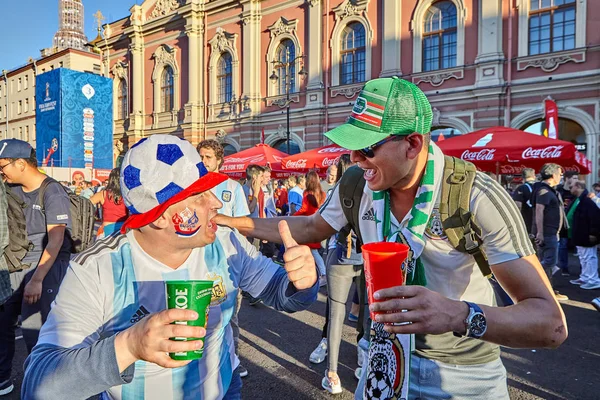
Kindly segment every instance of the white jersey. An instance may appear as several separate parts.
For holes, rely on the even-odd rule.
[[[246,197],[241,185],[233,179],[228,179],[212,189],[211,190],[219,200],[223,203],[223,207],[217,211],[221,214],[233,217],[241,217],[250,215],[247,202]]]
[[[104,399],[150,399],[163,400],[186,399],[221,399],[229,387],[233,372],[239,364],[235,351],[230,320],[234,310],[238,287],[258,298],[280,267],[259,254],[245,238],[228,228],[219,228],[216,241],[208,246],[194,249],[183,265],[174,270],[150,257],[136,241],[131,230],[125,235],[110,237],[96,244],[91,250],[81,254],[71,263],[49,317],[41,331],[38,344],[48,344],[69,348],[87,347],[96,342],[128,328],[149,314],[164,310],[166,306],[164,280],[214,280],[213,297],[210,306],[204,356],[180,368],[168,369],[143,361],[136,362],[133,382],[113,387],[103,394]]]

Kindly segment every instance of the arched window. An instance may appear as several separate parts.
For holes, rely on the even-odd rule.
[[[223,143],[224,156],[228,156],[236,153],[237,152],[236,148],[232,145],[228,143]]]
[[[218,103],[227,103],[231,100],[232,96],[232,58],[230,52],[223,52],[218,62],[217,73],[217,83]]]
[[[291,155],[295,154],[300,153],[300,148],[298,144],[291,139],[290,138],[289,145],[289,153],[288,152],[287,145],[287,141],[286,139],[282,139],[278,141],[271,147],[283,152]]]
[[[428,10],[425,16],[424,21],[422,52],[423,56],[423,71],[429,71],[454,67],[456,66],[457,52],[457,15],[456,6],[450,1],[442,1],[432,5]]]
[[[161,79],[161,112],[169,112],[173,110],[174,106],[174,83],[173,70],[170,66],[166,66],[163,72]]]
[[[365,47],[365,28],[360,22],[352,22],[345,27],[341,36],[341,48],[340,61],[341,65],[340,72],[340,84],[350,84],[365,81],[366,58]]]
[[[558,139],[578,144],[586,143],[586,134],[582,126],[578,123],[569,119],[559,117],[558,122]],[[530,133],[541,135],[543,135],[546,128],[545,119],[537,119],[527,123],[522,127],[520,129]]]
[[[531,0],[529,19],[529,55],[561,51],[575,48],[576,30],[576,0]]]
[[[275,72],[279,78],[276,82],[277,87],[276,94],[279,95],[286,94],[286,84],[289,78],[289,92],[291,93],[296,91],[295,84],[295,63],[290,64],[288,67],[280,64],[286,64],[295,59],[295,46],[291,39],[285,39],[278,45],[276,52],[276,60],[278,61],[279,65]],[[289,73],[289,77],[285,74]]]
[[[118,119],[123,120],[127,119],[129,111],[128,108],[128,88],[125,79],[121,79],[119,83],[118,90],[118,95],[117,104],[118,108],[117,111]]]

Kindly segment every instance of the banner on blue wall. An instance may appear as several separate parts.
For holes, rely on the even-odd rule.
[[[36,76],[36,90],[37,108],[36,112],[37,154],[38,163],[45,166],[98,169],[111,169],[113,165],[112,149],[113,135],[113,123],[112,80],[95,74],[79,72],[62,68]]]

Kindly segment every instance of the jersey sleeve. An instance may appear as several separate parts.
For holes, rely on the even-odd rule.
[[[254,297],[257,297],[265,288],[280,267],[269,258],[264,256],[244,237],[236,231],[230,231],[229,238],[236,250],[236,254],[230,257],[228,263],[239,288],[247,292]],[[228,228],[219,228],[223,230]]]
[[[234,190],[234,202],[233,217],[241,217],[250,215],[250,213],[247,202],[247,198],[245,193],[241,185],[237,181]]]
[[[72,262],[62,284],[46,323],[42,327],[37,344],[26,361],[22,390],[23,398],[33,399],[46,398],[61,398],[66,393],[77,393],[79,398],[87,398],[113,387],[129,383],[133,378],[135,363],[121,372],[119,371],[114,343],[115,335],[101,336],[100,332],[103,326],[102,299],[97,271],[92,265],[85,269],[79,265]]]
[[[471,204],[471,211],[474,215],[476,224],[481,230],[481,236],[483,240],[483,249],[488,258],[490,265],[498,264],[531,255],[535,253],[523,221],[521,214],[507,192],[494,180],[483,174],[478,173],[475,179],[472,191]]]
[[[46,218],[46,225],[64,225],[71,226],[70,205],[70,200],[65,190],[61,187],[59,183],[51,183],[46,188],[44,195],[44,210]]]
[[[342,208],[339,191],[339,184],[335,186],[335,187],[331,194],[327,197],[325,201],[318,211],[321,215],[321,216],[331,227],[337,231],[339,231],[348,224],[348,222]]]

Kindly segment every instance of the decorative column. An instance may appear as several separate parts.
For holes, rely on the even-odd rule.
[[[206,73],[205,68],[204,45],[203,47],[205,31],[203,22],[204,12],[202,12],[198,3],[193,2],[191,12],[186,19],[185,32],[188,38],[188,70],[187,75],[189,99],[187,104],[183,105],[185,114],[184,121],[187,128],[184,133],[185,138],[192,143],[198,143],[201,138],[202,125],[204,122],[204,107],[206,107],[203,91],[205,83],[205,77]]]
[[[308,67],[307,70],[308,74],[307,87],[307,108],[320,108],[323,104],[323,90],[324,86],[323,67],[323,49],[322,32],[323,28],[322,13],[322,0],[307,0],[308,12],[308,30],[309,28],[308,56],[305,63]]]
[[[242,20],[243,30],[243,39],[242,50],[243,58],[241,67],[243,71],[243,79],[242,98],[248,103],[244,107],[244,112],[249,112],[253,115],[260,113],[261,101],[261,96],[260,85],[261,81],[260,70],[260,55],[262,54],[260,44],[260,37],[261,29],[260,22],[262,17],[261,14],[260,0],[251,0],[243,4]]]
[[[401,30],[402,26],[401,19],[401,12],[402,6],[401,1],[393,0],[383,0],[382,5],[383,24],[382,37],[381,41],[383,46],[382,55],[382,70],[379,77],[402,76],[401,67]]]
[[[131,126],[130,132],[134,135],[129,137],[129,145],[130,147],[144,136],[144,44],[144,40],[142,30],[143,11],[142,6],[136,5],[131,8],[131,19],[133,31],[130,36],[131,40],[130,48],[132,63],[132,86],[131,91],[133,99],[132,105]]]
[[[503,66],[504,56],[502,46],[502,23],[503,15],[502,0],[479,0],[478,33],[478,54],[475,60],[477,66],[476,87],[497,86],[504,84],[503,71]]]

